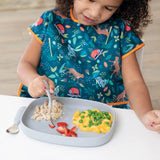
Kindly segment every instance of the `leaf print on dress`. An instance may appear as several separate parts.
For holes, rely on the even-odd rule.
[[[53,69],[51,66],[51,71],[54,72],[57,70],[57,66],[56,65]]]
[[[63,64],[62,65],[59,70],[59,73],[64,73],[66,71],[65,67],[65,63]]]
[[[93,38],[94,44],[96,42],[97,38],[95,36],[91,36],[92,40]]]
[[[59,90],[59,86],[56,86],[54,90],[54,93],[51,95],[58,96]]]
[[[51,57],[53,56],[51,44],[51,40],[52,39],[48,38],[49,42],[50,53]]]
[[[80,51],[87,45],[88,45],[85,40],[81,40],[81,41],[80,45],[75,48],[74,51]],[[84,51],[83,50],[83,52],[84,52]]]
[[[133,50],[131,49],[135,46],[133,44],[129,44],[127,45],[123,48],[125,52],[126,53],[127,53],[131,50]]]
[[[107,96],[110,96],[111,94],[111,90],[107,88],[108,90],[109,91],[105,90],[108,92],[104,94]]]

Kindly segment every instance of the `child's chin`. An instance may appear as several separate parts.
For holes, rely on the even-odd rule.
[[[84,22],[79,21],[80,23],[81,24],[89,26],[90,25],[94,25],[94,23],[89,23],[82,21]]]

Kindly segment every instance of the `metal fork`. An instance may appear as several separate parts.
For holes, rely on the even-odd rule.
[[[52,101],[50,92],[49,91],[49,86],[46,80],[43,79],[43,81],[47,87],[47,89],[45,89],[45,91],[47,94],[49,101],[49,105],[48,103],[50,110],[52,106]],[[52,124],[53,125],[54,125],[53,120],[51,116],[51,110],[50,112],[50,121]]]

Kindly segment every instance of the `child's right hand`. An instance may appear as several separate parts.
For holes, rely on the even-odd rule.
[[[44,80],[46,80],[48,84],[50,89],[50,93],[54,93],[55,86],[53,81],[48,78],[44,75],[45,76],[39,76],[34,79],[29,85],[28,87],[28,91],[31,96],[35,98],[40,97],[46,93],[45,90],[46,88],[47,90],[47,87],[43,81]]]

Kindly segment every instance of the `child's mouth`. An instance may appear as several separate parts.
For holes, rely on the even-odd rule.
[[[83,15],[83,20],[88,23],[94,23],[94,20],[87,17],[88,16]]]

